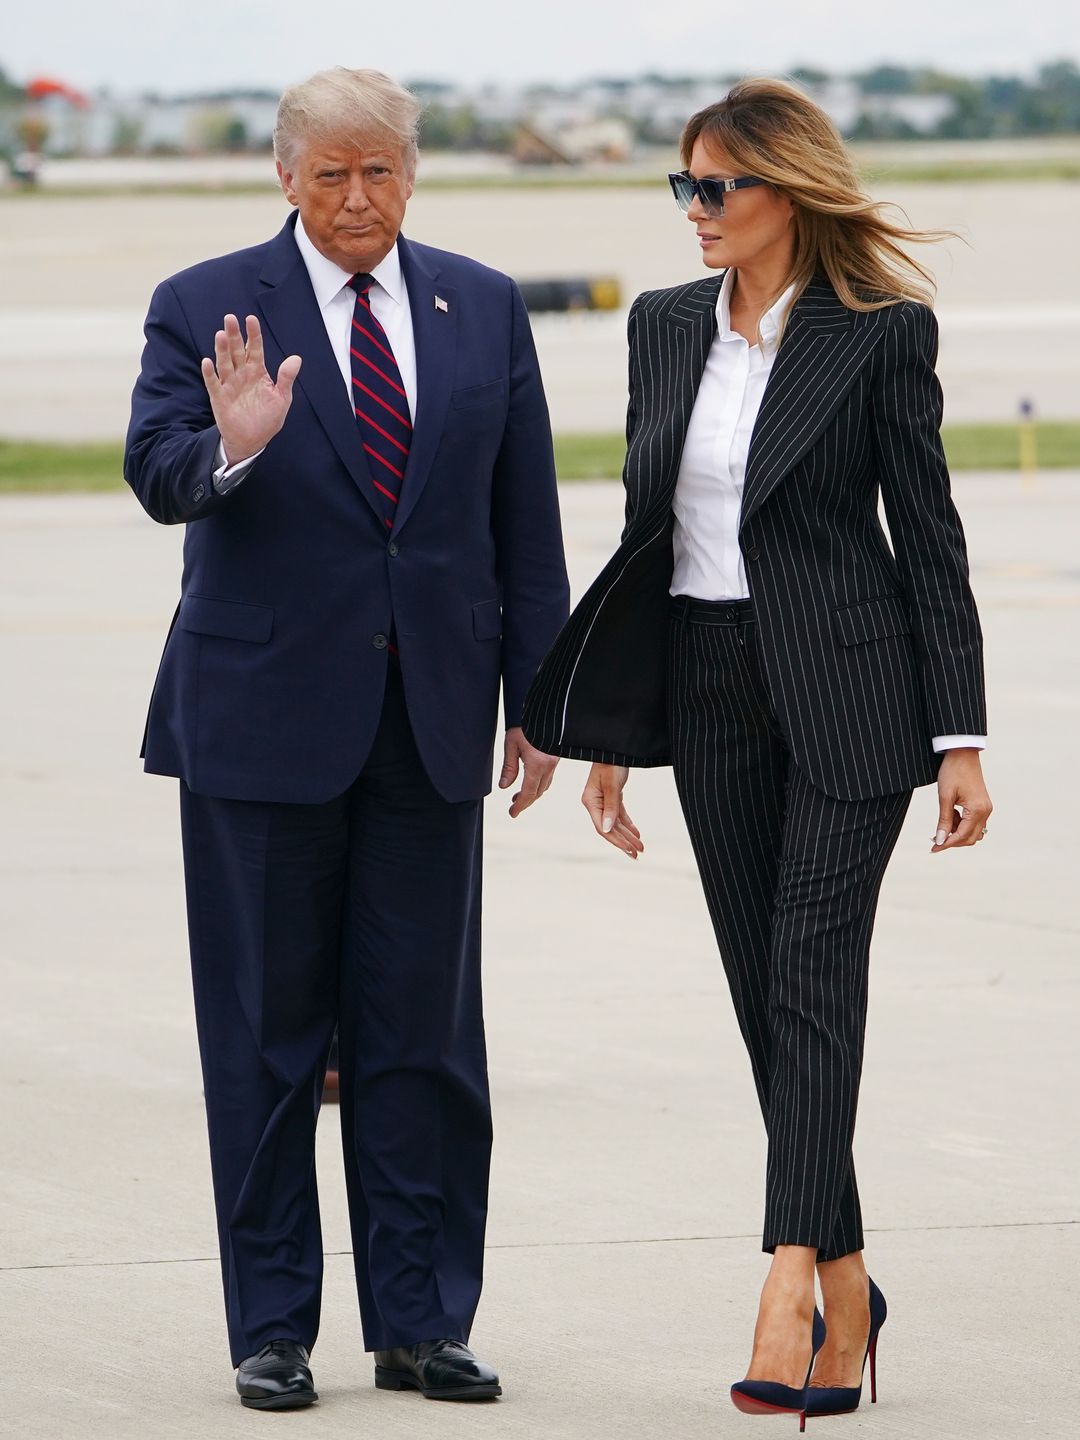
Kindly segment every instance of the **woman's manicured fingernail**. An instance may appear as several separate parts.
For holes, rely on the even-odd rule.
[[[947,833],[944,829],[940,829],[935,833],[934,843],[939,846],[944,844],[947,837]]]
[[[613,829],[614,823],[614,817],[604,817],[602,824],[602,829],[604,833],[608,833]]]

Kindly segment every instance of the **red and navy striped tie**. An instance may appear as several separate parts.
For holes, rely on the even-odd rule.
[[[412,429],[406,392],[388,337],[371,309],[368,295],[374,280],[371,275],[360,273],[348,281],[356,296],[351,330],[350,349],[354,406],[362,444],[387,528],[392,527],[410,449]]]

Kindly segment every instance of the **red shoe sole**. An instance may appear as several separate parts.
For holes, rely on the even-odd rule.
[[[801,1410],[789,1407],[776,1406],[760,1400],[745,1395],[740,1392],[731,1392],[731,1400],[737,1409],[746,1414],[784,1414],[801,1415]]]

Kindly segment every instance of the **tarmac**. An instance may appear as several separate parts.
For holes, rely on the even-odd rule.
[[[7,200],[0,229],[0,435],[7,439],[110,440],[124,433],[142,345],[142,325],[153,289],[163,277],[216,253],[266,241],[281,228],[289,208],[269,186],[264,194],[40,195]],[[956,231],[957,238],[926,246],[917,253],[939,279],[940,366],[949,423],[1013,421],[1023,400],[1043,419],[1073,419],[1080,394],[1080,307],[1076,246],[1062,241],[1080,232],[1080,186],[1060,181],[892,183],[883,178],[873,192],[901,206],[915,226]],[[613,277],[622,289],[620,312],[535,316],[533,324],[555,431],[623,431],[626,403],[626,309],[637,293],[705,276],[694,234],[665,187],[539,186],[530,190],[425,190],[422,174],[405,223],[409,238],[466,254],[522,280],[558,276]],[[70,367],[58,379],[58,356]]]
[[[759,1429],[729,1405],[727,1385],[744,1373],[764,1261],[760,1248],[763,1130],[668,771],[635,773],[627,797],[648,849],[634,867],[597,838],[578,802],[585,767],[564,762],[551,794],[515,823],[497,794],[487,811],[486,995],[496,1133],[486,1290],[472,1340],[502,1373],[505,1398],[476,1408],[375,1391],[361,1341],[348,1245],[336,1114],[325,1110],[318,1140],[327,1263],[322,1333],[313,1359],[321,1403],[287,1420],[241,1410],[226,1350],[184,929],[175,782],[142,776],[137,755],[147,695],[178,588],[180,530],[155,527],[125,495],[0,499],[0,982],[0,1311],[5,1345],[0,1434],[31,1440],[254,1436],[270,1429],[318,1437],[714,1440]],[[915,1437],[1060,1437],[1077,1434],[1080,1249],[1076,1107],[1078,955],[1075,735],[1080,708],[1080,473],[1056,472],[1025,489],[1017,476],[964,474],[956,480],[987,637],[991,718],[987,772],[996,807],[987,841],[975,850],[930,857],[936,807],[931,789],[918,794],[883,892],[874,952],[868,1049],[857,1144],[871,1270],[890,1300],[879,1360],[880,1403],[829,1425],[830,1433]],[[597,572],[619,533],[618,486],[564,486],[564,517],[576,593]],[[760,1429],[794,1434],[790,1416]]]

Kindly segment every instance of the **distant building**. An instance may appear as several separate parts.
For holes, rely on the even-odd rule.
[[[634,137],[632,129],[626,122],[615,119],[601,119],[549,128],[533,124],[521,124],[516,131],[513,147],[513,157],[517,163],[528,165],[574,165],[586,163],[618,163],[628,161],[633,153]]]
[[[124,97],[98,93],[84,110],[73,106],[57,94],[34,102],[34,111],[46,124],[45,155],[104,155],[119,150],[137,152],[180,152],[224,148],[267,149],[271,144],[277,105],[277,96],[242,95],[165,98],[140,96]]]
[[[477,148],[489,143],[527,165],[565,165],[628,161],[636,144],[672,146],[691,114],[725,97],[732,77],[670,78],[655,74],[626,79],[593,79],[574,86],[488,84],[473,88],[433,81],[417,82],[417,94],[447,120],[438,131],[448,148]],[[261,91],[167,97],[151,95],[77,95],[58,82],[47,82],[57,93],[33,92],[29,100],[8,100],[0,113],[0,145],[10,153],[19,145],[20,124],[32,114],[44,136],[37,148],[46,156],[175,153],[240,150],[263,151],[270,148],[278,100],[276,93]],[[914,92],[917,78],[899,71],[896,86],[866,88],[856,78],[807,75],[805,88],[847,135],[936,135],[956,107],[952,95]]]

